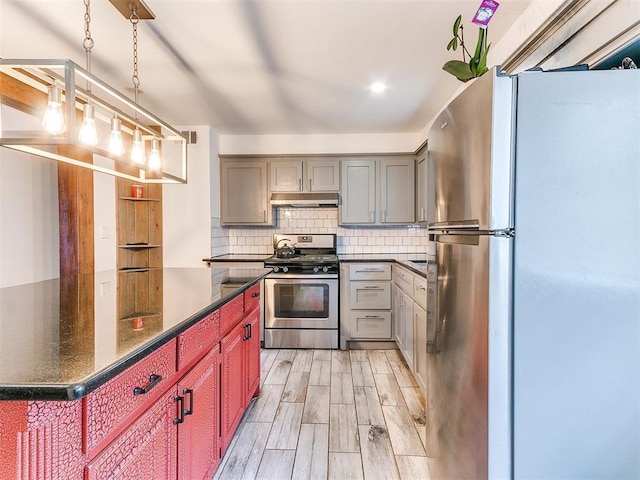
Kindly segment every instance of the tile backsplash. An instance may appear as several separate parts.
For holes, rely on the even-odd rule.
[[[276,209],[276,225],[272,227],[220,227],[220,218],[212,218],[212,256],[227,254],[273,254],[272,238],[275,233],[291,232],[307,234],[332,233],[337,235],[337,253],[351,254],[362,253],[386,253],[392,250],[397,253],[416,253],[431,252],[434,246],[428,239],[425,229],[418,226],[388,227],[338,227],[338,211],[336,207],[318,208],[303,208],[281,207]]]

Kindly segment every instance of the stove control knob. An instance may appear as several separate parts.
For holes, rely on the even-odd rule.
[[[319,267],[318,266],[314,266],[313,268],[313,272],[316,273],[318,273],[319,269]]]
[[[328,272],[329,268],[326,266],[325,265],[322,269],[322,270],[324,273]]]
[[[273,268],[273,272],[275,273],[279,272],[280,268],[281,267],[275,266]]]
[[[288,272],[289,268],[285,266],[283,268],[282,266],[282,270],[284,273]]]

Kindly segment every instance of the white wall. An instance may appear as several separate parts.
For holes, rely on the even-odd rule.
[[[213,208],[219,209],[212,200],[210,192],[217,190],[217,183],[213,187],[212,180],[218,182],[216,177],[212,173],[212,168],[219,169],[216,165],[217,155],[211,154],[212,148],[217,149],[217,135],[210,127],[201,126],[197,127],[181,127],[182,130],[197,131],[197,143],[188,146],[188,184],[163,184],[163,263],[165,267],[205,267],[201,259],[209,256],[211,248],[211,213]]]
[[[5,148],[0,148],[0,288],[35,282],[59,277],[59,239],[57,165],[58,163]]]

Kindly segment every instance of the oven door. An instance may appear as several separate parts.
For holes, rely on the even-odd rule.
[[[265,328],[270,329],[282,328],[287,329],[338,329],[338,280],[337,275],[272,274],[265,279]]]

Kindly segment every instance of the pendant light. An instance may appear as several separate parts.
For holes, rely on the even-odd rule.
[[[120,156],[124,154],[125,150],[122,138],[121,123],[120,119],[115,115],[111,120],[111,125],[110,137],[108,147],[109,152],[115,155]]]
[[[28,154],[119,177],[138,183],[187,183],[187,139],[185,134],[138,104],[139,88],[137,56],[137,20],[152,20],[156,17],[143,0],[108,0],[134,27],[134,83],[135,99],[118,91],[90,72],[92,47],[90,0],[83,0],[85,7],[85,36],[83,45],[86,55],[86,69],[69,59],[35,58],[0,59],[0,146]],[[164,148],[163,142],[169,142],[170,148]]]
[[[47,107],[42,122],[42,126],[44,130],[53,135],[61,134],[65,132],[66,128],[63,111],[62,110],[62,90],[54,84],[53,84],[48,87],[47,102]]]
[[[83,119],[78,138],[79,141],[88,145],[97,145],[98,141],[95,118],[95,110],[91,102],[91,83],[87,81],[88,102],[84,105]],[[91,17],[90,16],[90,0],[84,0],[85,10],[84,21],[85,19],[85,37],[83,42],[83,46],[85,50],[87,71],[91,74],[91,51],[94,45],[94,42],[91,35],[90,26]]]
[[[137,8],[135,4],[131,4],[131,14],[129,18],[132,27],[133,49],[133,71],[132,80],[134,92],[134,101],[137,105],[140,89],[140,82],[138,74],[138,46],[137,42],[138,34],[137,27],[140,19],[137,13]],[[144,165],[145,163],[144,144],[142,138],[142,134],[137,126],[133,133],[133,140],[131,154],[131,159],[135,165]],[[136,121],[137,119],[137,111],[136,113]]]
[[[161,157],[159,146],[159,140],[155,136],[151,143],[151,149],[149,159],[149,168],[153,170],[160,170],[162,162]]]

